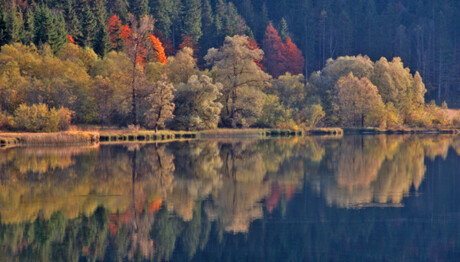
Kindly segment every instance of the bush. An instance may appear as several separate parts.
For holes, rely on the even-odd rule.
[[[454,127],[460,127],[460,111],[457,111],[453,117],[452,122],[452,123]]]
[[[57,111],[54,107],[50,110],[46,104],[35,104],[31,106],[27,106],[26,104],[21,104],[16,110],[14,114],[14,125],[16,129],[24,131],[33,132],[55,132],[61,130],[65,130],[69,128],[70,124],[71,117],[73,112],[66,108],[62,108]]]
[[[280,128],[286,128],[290,127],[294,125],[294,123],[291,117],[290,111],[284,108],[279,102],[279,98],[274,95],[267,95],[265,101],[262,111],[262,114],[258,120],[256,125],[261,127]]]
[[[6,129],[11,128],[12,124],[13,126],[13,121],[12,117],[7,114],[8,113],[4,111],[0,111],[0,129]]]
[[[72,118],[75,114],[75,112],[67,108],[63,107],[57,111],[59,118],[58,130],[68,130],[70,127]]]

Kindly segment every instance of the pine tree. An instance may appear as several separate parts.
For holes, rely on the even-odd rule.
[[[149,9],[149,1],[147,0],[129,0],[129,4],[130,10],[138,19],[144,16],[149,14],[150,10]]]
[[[201,4],[201,0],[184,0],[184,8],[185,12],[184,12],[182,20],[183,22],[182,35],[191,37],[193,42],[196,44],[199,40],[202,35],[201,27],[202,23]]]
[[[103,57],[108,53],[111,48],[111,42],[109,37],[109,33],[107,27],[103,26],[100,26],[98,31],[93,41],[92,45],[94,49],[94,50],[99,56]]]
[[[92,46],[92,42],[97,33],[96,28],[97,30],[97,21],[89,5],[85,5],[83,9],[80,21],[82,22],[82,37],[80,41],[83,46]]]
[[[34,42],[36,46],[46,43],[48,40],[49,32],[50,30],[53,26],[53,20],[52,15],[49,9],[44,5],[38,5],[35,13],[34,20],[34,27],[35,31],[34,36]]]
[[[21,40],[22,42],[28,45],[32,43],[33,43],[34,37],[34,13],[32,9],[33,8],[28,8],[25,13],[24,26],[23,35],[22,33]]]
[[[283,41],[286,41],[287,37],[289,37],[289,32],[288,25],[286,21],[283,16],[280,22],[279,27],[279,33]]]
[[[163,37],[167,39],[171,37],[171,28],[173,21],[172,12],[173,6],[173,2],[169,0],[150,0],[150,9],[155,19],[157,20],[155,24],[155,31]]]
[[[47,43],[51,46],[52,51],[56,54],[67,41],[67,32],[65,29],[65,23],[64,19],[62,15],[57,16],[53,14],[52,18],[52,22],[53,21],[51,29],[48,33],[48,39]]]
[[[128,18],[128,14],[129,14],[128,10],[128,6],[129,6],[126,0],[108,0],[107,3],[108,9],[109,7],[109,12],[107,13],[115,14],[120,17],[120,18],[122,21],[126,21]]]
[[[64,11],[64,16],[66,23],[66,28],[69,34],[70,35],[75,39],[80,39],[82,38],[81,25],[76,11],[74,5],[74,0],[68,0],[65,2]]]
[[[214,19],[213,10],[211,5],[210,0],[204,0],[202,4],[202,16],[201,14],[202,22],[202,27],[203,37],[200,38],[199,46],[200,48],[200,54],[205,54],[209,48],[213,47],[215,45],[216,41],[216,28],[214,23]],[[202,57],[205,55],[201,55],[198,57]]]
[[[11,39],[8,28],[8,24],[6,20],[6,16],[4,11],[2,10],[0,13],[0,46],[2,46],[9,43]]]

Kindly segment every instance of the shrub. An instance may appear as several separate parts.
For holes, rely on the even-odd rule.
[[[293,120],[292,120],[290,111],[284,108],[279,102],[279,98],[274,95],[267,95],[265,101],[262,111],[262,114],[258,120],[257,125],[261,127],[269,127],[273,128],[277,127],[280,128],[285,127],[285,128],[293,126],[294,124]]]
[[[62,107],[57,111],[59,118],[58,130],[68,130],[70,127],[72,118],[75,114],[75,112],[67,108],[63,107]]]
[[[62,108],[57,111],[54,107],[50,110],[46,104],[35,104],[31,106],[27,106],[26,104],[21,104],[16,110],[14,114],[14,125],[16,129],[25,131],[34,132],[54,132],[67,129],[70,125],[72,111],[66,108]]]
[[[323,120],[325,116],[325,112],[323,111],[323,107],[318,103],[314,103],[296,112],[295,117],[296,122],[303,128],[311,128],[315,127]]]
[[[460,111],[456,112],[454,116],[453,115],[452,123],[454,127],[460,127]]]
[[[7,114],[8,113],[4,111],[0,111],[0,129],[6,129],[11,128],[12,124],[13,126],[13,121],[12,117]]]

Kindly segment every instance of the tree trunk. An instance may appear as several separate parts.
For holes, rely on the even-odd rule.
[[[132,74],[132,112],[133,124],[135,125],[137,124],[137,120],[136,103],[136,97],[135,82],[136,78],[135,74],[136,68],[136,58],[134,58]],[[136,55],[137,57],[137,54]]]

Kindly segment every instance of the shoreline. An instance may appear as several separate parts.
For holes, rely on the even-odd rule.
[[[83,131],[71,131],[52,133],[3,132],[0,132],[0,148],[4,148],[22,145],[84,145],[99,144],[118,143],[141,142],[145,143],[152,142],[166,142],[216,138],[263,138],[286,137],[321,136],[368,135],[376,135],[385,134],[389,135],[418,134],[460,134],[460,129],[396,129],[384,130],[376,128],[316,128],[303,130],[281,129],[255,129],[218,129],[199,131],[183,131],[161,130],[157,132],[148,130],[105,130]]]

